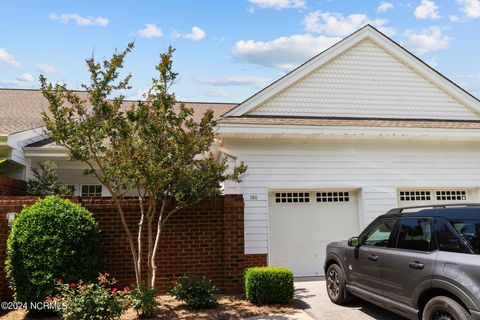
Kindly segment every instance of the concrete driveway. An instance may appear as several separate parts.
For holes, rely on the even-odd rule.
[[[329,319],[342,320],[365,320],[369,319],[388,320],[405,320],[405,318],[401,317],[367,302],[360,300],[355,300],[344,306],[339,306],[330,302],[326,292],[324,280],[297,280],[295,283],[295,303],[314,319],[319,320]]]

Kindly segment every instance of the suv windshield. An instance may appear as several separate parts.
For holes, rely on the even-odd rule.
[[[463,238],[468,244],[472,251],[476,254],[480,254],[480,220],[450,220],[451,224],[455,229]]]

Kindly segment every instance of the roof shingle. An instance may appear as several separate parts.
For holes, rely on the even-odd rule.
[[[21,89],[0,89],[0,135],[6,135],[39,127],[43,125],[41,113],[48,109],[48,103],[39,90]],[[218,103],[196,102],[185,102],[185,105],[194,110],[194,118],[199,119],[206,111],[210,109],[214,111],[214,115],[217,119],[238,104],[232,103]],[[78,94],[84,95],[87,93],[79,91]]]
[[[350,118],[298,118],[276,117],[227,117],[229,118],[224,118],[219,121],[220,124],[241,124],[264,125],[289,125],[312,126],[351,126],[374,127],[394,127],[417,128],[434,128],[457,129],[480,129],[480,121],[460,121],[438,120],[423,120],[401,119],[372,119],[360,118],[356,119]]]

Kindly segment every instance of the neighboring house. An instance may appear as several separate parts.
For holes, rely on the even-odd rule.
[[[231,163],[245,162],[249,169],[241,184],[226,183],[225,193],[243,193],[245,201],[245,254],[268,254],[268,264],[291,267],[297,276],[321,275],[327,242],[357,235],[371,220],[393,207],[423,204],[472,202],[479,201],[480,175],[480,101],[460,88],[371,26],[366,26],[307,62],[237,106],[229,104],[190,104],[198,113],[211,107],[219,118],[218,130],[221,142],[217,149],[218,155],[227,157]],[[0,113],[12,115],[12,120],[4,121],[9,130],[3,130],[4,120],[0,118],[3,156],[11,170],[2,169],[7,174],[25,178],[22,172],[38,161],[53,160],[59,164],[59,177],[63,183],[75,185],[77,194],[92,195],[107,195],[94,179],[82,175],[81,165],[67,161],[66,152],[43,138],[30,122],[38,124],[42,98],[38,91],[0,90]],[[22,107],[16,110],[11,104],[17,104]]]

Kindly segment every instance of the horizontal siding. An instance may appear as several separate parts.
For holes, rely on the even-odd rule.
[[[436,142],[394,141],[389,142],[384,140],[377,143],[348,140],[340,141],[275,141],[257,139],[248,141],[234,140],[225,140],[224,145],[239,161],[243,161],[248,167],[247,173],[244,177],[240,187],[245,199],[245,221],[246,253],[268,253],[268,190],[308,189],[313,190],[332,188],[348,188],[361,190],[360,205],[361,229],[379,215],[398,205],[396,192],[399,187],[464,187],[475,188],[480,187],[480,143],[449,142],[443,143]],[[251,196],[257,197],[252,201]]]

